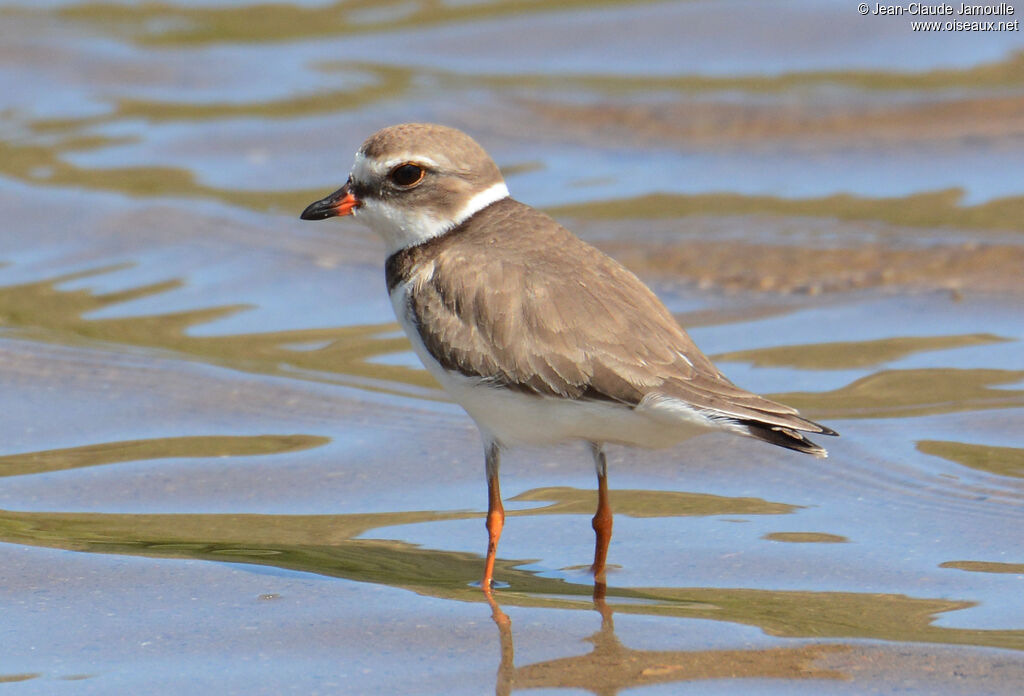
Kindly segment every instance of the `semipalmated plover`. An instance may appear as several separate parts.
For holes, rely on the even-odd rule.
[[[497,165],[474,140],[459,130],[433,124],[403,124],[377,131],[360,147],[346,185],[302,211],[304,221],[352,215],[381,236],[387,246],[386,281],[396,316],[425,367],[475,421],[483,438],[488,486],[488,548],[482,587],[490,592],[496,551],[504,520],[498,477],[501,448],[517,444],[546,444],[578,439],[590,443],[598,475],[598,507],[592,523],[597,537],[592,571],[602,584],[613,519],[607,492],[605,442],[664,448],[705,429],[725,430],[824,458],[828,453],[802,433],[836,435],[835,431],[800,416],[796,410],[735,386],[710,362],[650,289],[625,267],[578,238],[545,213],[512,199]]]

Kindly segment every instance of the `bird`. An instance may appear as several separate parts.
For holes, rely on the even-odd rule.
[[[544,213],[512,198],[499,167],[474,139],[456,128],[426,123],[405,123],[384,128],[371,135],[358,150],[344,186],[305,208],[299,217],[307,221],[350,215],[379,235],[386,246],[385,279],[395,316],[426,369],[475,422],[482,438],[488,493],[488,543],[481,588],[491,597],[497,549],[505,518],[499,483],[501,451],[517,445],[551,445],[568,441],[588,442],[598,478],[598,504],[591,524],[595,533],[594,577],[603,587],[613,519],[608,493],[606,443],[661,449],[708,430],[726,431],[818,457],[827,457],[827,450],[811,441],[804,433],[836,436],[835,430],[801,416],[797,410],[736,386],[705,356],[657,296],[636,275]]]

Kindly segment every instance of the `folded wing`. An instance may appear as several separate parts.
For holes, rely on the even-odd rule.
[[[699,349],[653,293],[630,271],[533,209],[508,199],[479,213],[493,216],[514,215],[518,226],[533,224],[527,249],[518,235],[465,234],[459,238],[460,253],[435,254],[411,267],[410,279],[416,287],[409,297],[425,347],[445,368],[535,396],[619,402],[671,420],[673,412],[696,411],[721,425],[775,444],[821,455],[824,450],[800,435],[799,431],[835,435],[830,429],[801,417],[796,410],[741,389],[725,378]],[[503,221],[499,219],[473,229],[493,229]]]

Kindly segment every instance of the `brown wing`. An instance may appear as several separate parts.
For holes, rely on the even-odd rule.
[[[448,369],[540,396],[608,400],[634,406],[650,394],[680,399],[712,416],[817,432],[828,430],[798,416],[795,410],[743,390],[728,381],[701,352],[660,301],[635,275],[601,252],[577,238],[546,215],[508,198],[474,215],[473,224],[457,229],[406,263],[406,278],[415,284],[410,301],[426,349]]]

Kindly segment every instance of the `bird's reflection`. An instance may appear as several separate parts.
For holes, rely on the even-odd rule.
[[[510,619],[502,610],[494,598],[491,592],[487,592],[486,596],[492,610],[492,619],[498,628],[501,654],[497,675],[495,692],[497,696],[506,696],[511,693],[515,675],[514,660],[514,647]]]
[[[544,688],[574,688],[589,691],[598,696],[612,696],[623,690],[648,685],[711,679],[766,678],[839,680],[849,678],[843,673],[820,665],[828,655],[849,650],[845,645],[802,644],[794,647],[747,650],[668,651],[636,650],[624,646],[616,636],[613,610],[606,600],[607,589],[604,583],[595,583],[592,606],[601,616],[601,628],[587,639],[595,647],[586,655],[552,659],[519,667],[514,665],[514,644],[511,620],[491,592],[486,595],[499,636],[500,655],[495,692],[498,696],[505,696],[517,690]]]

